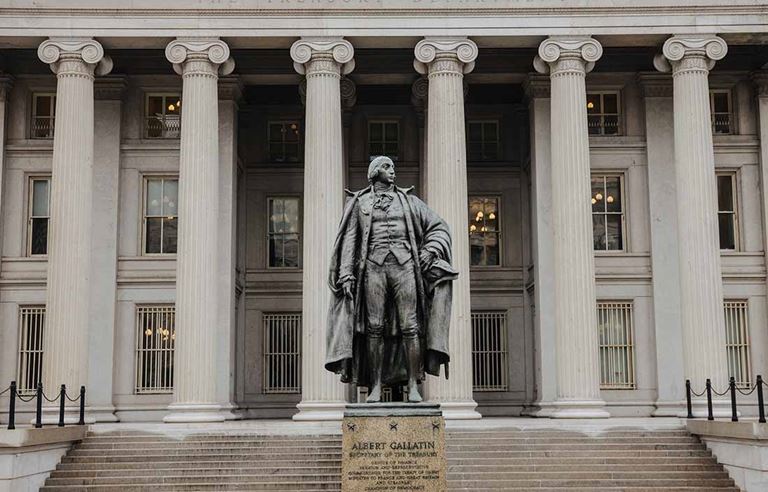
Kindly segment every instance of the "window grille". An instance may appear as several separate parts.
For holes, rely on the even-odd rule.
[[[37,384],[41,381],[43,350],[43,337],[46,309],[42,306],[29,306],[19,308],[19,350],[17,380],[18,392],[23,395],[29,395],[35,393]]]
[[[272,121],[268,123],[268,146],[269,160],[273,162],[296,162],[300,161],[300,123],[297,121]]]
[[[153,177],[145,179],[144,222],[144,254],[175,254],[177,250],[178,222],[178,178],[174,177]]]
[[[262,326],[263,336],[263,393],[267,394],[290,393],[301,393],[301,356],[302,318],[301,314],[285,313],[263,314]]]
[[[171,139],[180,137],[181,115],[181,96],[177,93],[170,93],[168,94],[148,94],[146,98],[145,113],[145,137],[153,139],[160,138],[166,138]]]
[[[394,161],[398,161],[399,151],[399,123],[396,121],[369,121],[368,128],[369,160],[381,155],[389,157]]]
[[[620,127],[619,123],[620,117],[619,92],[588,92],[587,97],[588,133],[591,135],[616,135],[620,134]]]
[[[507,333],[506,312],[488,312],[475,312],[471,313],[472,335],[473,391],[508,391],[508,366]]]
[[[499,121],[495,120],[484,121],[482,120],[476,120],[467,122],[467,144],[468,160],[472,162],[481,161],[495,161],[500,159],[500,148]]]
[[[499,197],[482,196],[469,196],[469,221],[471,266],[497,266],[501,265],[500,256],[500,226],[500,222]]]
[[[631,302],[597,302],[597,323],[599,348],[600,382],[601,389],[635,389],[634,353],[633,334],[633,306]]]
[[[731,134],[733,131],[731,122],[732,118],[732,112],[731,91],[727,90],[710,90],[710,98],[711,118],[712,130],[714,134]]]
[[[27,251],[30,256],[43,255],[47,254],[50,213],[50,191],[51,177],[36,177],[30,179],[28,207],[28,228]]]
[[[136,314],[136,372],[135,393],[142,394],[172,393],[174,381],[175,312],[175,307],[171,305],[156,305],[154,306],[138,306]]]
[[[300,213],[300,199],[296,197],[268,197],[268,263],[269,268],[299,268],[299,262],[301,245],[300,238],[301,234]]]
[[[52,139],[54,135],[55,109],[56,103],[56,93],[35,93],[32,97],[32,112],[30,124],[30,137],[34,139]]]
[[[751,381],[751,372],[749,352],[749,339],[748,306],[747,301],[725,301],[724,306],[728,373],[728,377],[734,377],[737,386],[744,388],[750,387]]]
[[[736,175],[733,173],[718,173],[716,176],[717,185],[718,217],[719,246],[721,250],[737,250],[739,237],[738,232],[738,218],[736,202],[737,193],[736,184]]]
[[[624,216],[622,175],[591,175],[591,198],[593,229],[593,247],[595,251],[624,251]]]

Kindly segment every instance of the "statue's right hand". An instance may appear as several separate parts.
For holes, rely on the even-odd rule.
[[[342,290],[343,292],[345,297],[349,299],[354,299],[353,288],[354,281],[351,279],[348,280],[344,281],[342,285]]]

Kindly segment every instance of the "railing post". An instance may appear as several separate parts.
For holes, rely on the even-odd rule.
[[[691,395],[691,384],[690,379],[686,379],[686,391],[687,413],[687,417],[688,419],[692,419],[693,417]]]
[[[766,423],[765,411],[764,407],[763,386],[763,380],[761,375],[758,375],[756,384],[757,384],[758,412],[759,410],[759,423]]]
[[[731,401],[731,405],[732,415],[731,419],[734,423],[738,421],[737,407],[736,400],[736,385],[734,377],[730,377],[729,384],[729,388]]]
[[[81,386],[80,390],[80,394],[79,401],[80,399],[79,420],[78,425],[85,425],[85,397],[86,391],[85,386]]]
[[[15,430],[15,413],[16,397],[17,385],[16,381],[12,381],[10,386],[9,409],[9,413],[8,430]]]
[[[714,420],[712,402],[712,390],[711,381],[708,377],[706,380],[706,389],[707,399],[708,415],[707,420]]]
[[[43,386],[41,382],[38,382],[36,390],[36,418],[34,428],[42,428],[42,406],[43,390]]]
[[[64,427],[65,423],[64,421],[65,417],[65,406],[66,392],[66,388],[65,384],[61,384],[59,399],[60,397],[59,413],[59,418],[58,427]]]

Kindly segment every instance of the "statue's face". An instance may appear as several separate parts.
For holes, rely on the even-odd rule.
[[[395,180],[396,175],[395,174],[394,164],[386,160],[378,169],[377,181],[379,181],[388,184],[393,184]]]

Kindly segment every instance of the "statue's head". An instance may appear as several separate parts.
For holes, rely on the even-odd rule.
[[[372,184],[378,181],[389,184],[394,183],[395,177],[395,167],[393,162],[388,156],[376,156],[371,162],[368,169],[368,181]]]

